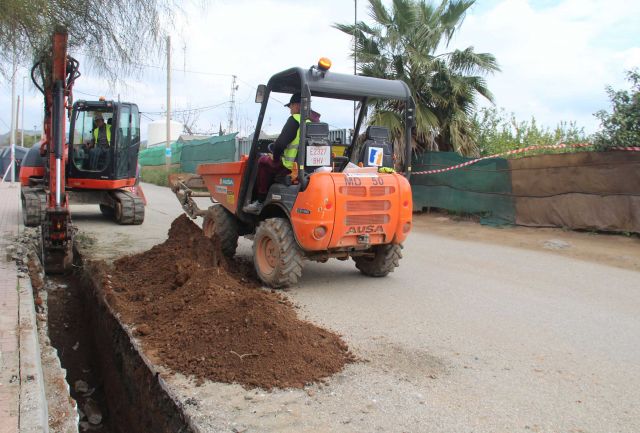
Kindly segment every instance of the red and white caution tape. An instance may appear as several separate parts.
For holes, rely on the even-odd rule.
[[[435,174],[454,170],[472,165],[484,160],[491,159],[503,156],[518,154],[533,150],[555,149],[576,148],[592,147],[594,145],[587,143],[583,143],[579,144],[567,144],[545,145],[536,145],[527,147],[504,152],[471,160],[463,163],[441,169],[436,169],[424,171],[417,171],[410,173],[413,175],[418,175]],[[640,151],[640,147],[613,147],[609,150],[636,151]]]

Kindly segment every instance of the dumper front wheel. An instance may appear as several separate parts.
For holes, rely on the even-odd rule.
[[[402,250],[402,245],[390,244],[385,245],[378,245],[371,248],[370,254],[353,257],[357,268],[365,275],[375,277],[383,277],[394,271],[394,268],[399,266],[399,261],[402,257],[401,248]]]
[[[237,248],[239,235],[237,221],[233,215],[221,205],[210,206],[207,215],[204,217],[203,228],[204,235],[211,238],[215,235],[219,239],[221,248],[224,256],[229,258],[234,256]]]
[[[256,231],[253,247],[254,266],[259,277],[266,285],[276,288],[286,287],[295,284],[301,276],[303,264],[303,255],[296,241],[289,221],[283,218],[270,218],[260,223]]]

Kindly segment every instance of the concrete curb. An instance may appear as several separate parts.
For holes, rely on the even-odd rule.
[[[41,362],[41,356],[38,342],[35,310],[32,285],[28,277],[18,278],[19,296],[19,328],[20,350],[20,403],[19,408],[20,418],[19,433],[42,432],[48,433],[48,411],[44,385],[44,379]]]

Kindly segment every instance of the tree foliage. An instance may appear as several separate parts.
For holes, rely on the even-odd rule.
[[[603,109],[594,114],[601,121],[601,130],[595,134],[594,143],[599,149],[606,149],[610,147],[617,146],[625,147],[630,146],[640,146],[640,74],[638,70],[627,71],[627,77],[631,84],[631,91],[623,90],[615,91],[609,85],[606,90],[611,102],[613,110],[610,114]]]
[[[6,76],[10,75],[14,52],[19,65],[30,66],[34,59],[49,51],[52,31],[58,26],[65,26],[69,33],[69,47],[83,53],[99,74],[113,78],[130,71],[133,63],[162,48],[163,40],[163,26],[171,22],[174,11],[179,3],[174,0],[111,0],[107,2],[100,0],[1,0],[0,5],[0,73]]]
[[[338,24],[333,26],[346,34],[355,35],[357,67],[361,75],[405,81],[410,88],[417,107],[417,126],[413,136],[414,146],[426,149],[455,150],[466,155],[476,155],[478,151],[472,132],[471,117],[475,110],[477,97],[483,97],[491,101],[493,97],[483,76],[500,70],[492,54],[475,52],[473,47],[449,50],[449,44],[462,23],[467,10],[474,4],[476,0],[444,0],[438,5],[422,0],[393,0],[389,9],[379,0],[369,0],[370,16],[374,23]],[[401,121],[401,111],[404,107],[395,102],[375,102],[370,121],[375,124],[387,126],[398,144],[402,145],[404,132]]]
[[[583,128],[578,127],[576,122],[561,122],[553,129],[541,127],[533,116],[530,121],[517,120],[513,113],[507,113],[504,109],[488,108],[483,108],[474,115],[472,120],[473,130],[481,156],[493,155],[516,149],[537,145],[586,143],[589,139]],[[544,153],[550,153],[546,149]]]

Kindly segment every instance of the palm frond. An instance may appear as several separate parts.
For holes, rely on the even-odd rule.
[[[369,0],[369,14],[372,19],[379,24],[386,27],[393,24],[393,17],[391,16],[381,0]]]
[[[454,149],[464,154],[478,153],[470,118],[475,114],[477,98],[482,97],[492,102],[493,96],[487,87],[485,76],[500,71],[496,58],[488,53],[476,53],[472,46],[438,54],[440,48],[449,44],[453,35],[460,27],[469,8],[474,4],[476,0],[442,0],[437,3],[427,0],[393,0],[387,5],[381,0],[369,0],[369,15],[374,23],[368,24],[361,22],[356,26],[336,23],[335,28],[352,35],[355,31],[358,67],[362,75],[391,79],[401,79],[408,85],[416,104],[416,126],[411,136],[413,145],[426,149]],[[398,147],[402,147],[404,130],[400,119],[405,106],[396,102],[372,101],[369,121],[389,128]]]

